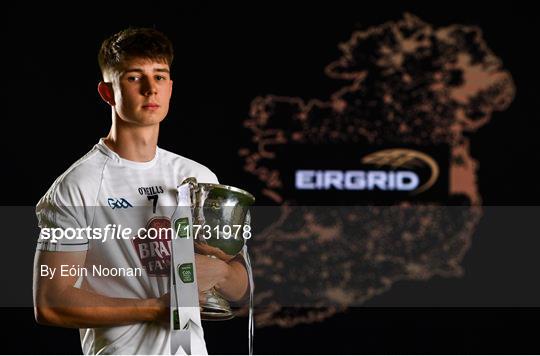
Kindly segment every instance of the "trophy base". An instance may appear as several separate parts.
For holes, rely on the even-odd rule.
[[[228,320],[234,318],[234,315],[229,304],[227,300],[226,300],[216,292],[213,287],[210,291],[205,292],[206,300],[201,306],[201,319],[208,321],[215,321]]]

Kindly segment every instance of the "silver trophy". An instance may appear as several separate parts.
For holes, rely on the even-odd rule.
[[[184,180],[182,184],[189,183],[190,189],[192,206],[194,246],[196,253],[202,254],[228,262],[237,256],[242,250],[246,242],[251,236],[251,232],[249,208],[255,201],[254,196],[244,190],[234,187],[225,185],[208,183],[198,183],[195,178],[191,177]],[[213,288],[205,292],[205,300],[200,304],[201,310],[201,319],[206,320],[226,320],[235,317],[228,302]]]

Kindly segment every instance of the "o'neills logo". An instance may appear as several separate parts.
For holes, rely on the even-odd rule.
[[[433,158],[419,151],[408,149],[386,149],[366,155],[361,161],[362,165],[368,166],[372,169],[356,170],[296,170],[295,175],[295,187],[299,190],[360,190],[375,191],[373,190],[410,192],[414,194],[418,194],[430,188],[436,182],[439,175],[439,166]]]

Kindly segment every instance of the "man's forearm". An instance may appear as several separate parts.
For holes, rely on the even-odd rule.
[[[65,290],[54,297],[54,303],[42,300],[35,304],[35,312],[37,321],[42,324],[53,325],[62,327],[81,328],[86,328],[125,325],[143,322],[155,321],[163,318],[167,312],[163,305],[159,299],[140,299],[114,298],[108,297],[73,287],[67,287]]]
[[[225,297],[228,301],[238,301],[244,298],[247,292],[249,284],[247,272],[244,264],[240,262],[241,256],[238,256],[228,263],[228,268],[223,281],[216,286],[216,290]]]

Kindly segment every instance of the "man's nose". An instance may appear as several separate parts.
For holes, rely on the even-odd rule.
[[[144,85],[142,87],[143,95],[148,96],[152,95],[157,93],[157,83],[151,79],[149,79],[144,81]]]

